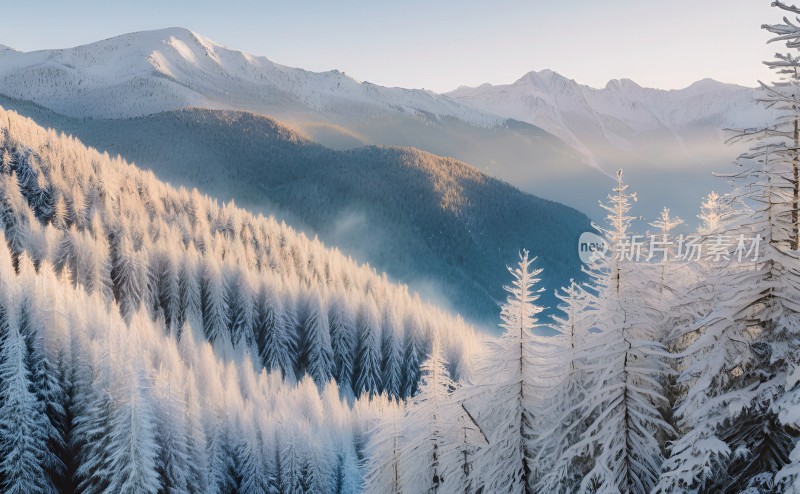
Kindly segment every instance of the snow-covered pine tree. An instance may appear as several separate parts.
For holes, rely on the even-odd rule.
[[[31,374],[26,363],[28,356],[25,339],[14,321],[8,321],[9,307],[3,307],[3,338],[0,342],[0,477],[3,492],[11,494],[26,494],[34,492],[53,492],[48,480],[45,461],[48,456],[47,430],[44,426],[46,419],[37,401],[31,378]]]
[[[213,343],[219,340],[225,341],[225,337],[229,338],[229,313],[226,295],[228,291],[222,271],[216,259],[211,258],[205,265],[201,294],[204,332],[207,339]]]
[[[333,295],[329,308],[329,319],[330,335],[333,358],[333,376],[338,384],[341,392],[347,396],[353,397],[352,383],[353,365],[357,339],[355,318],[350,304],[344,294]]]
[[[402,396],[407,398],[415,395],[417,391],[420,377],[420,368],[421,364],[425,359],[428,351],[422,322],[417,314],[418,306],[417,303],[407,317],[406,329],[404,336],[403,377],[403,385]]]
[[[379,393],[381,386],[381,364],[382,360],[379,318],[374,300],[370,296],[362,305],[358,323],[358,342],[356,350],[354,369],[354,392],[358,396],[365,392],[371,396]]]
[[[330,380],[333,369],[333,351],[331,345],[331,334],[329,326],[328,311],[325,305],[325,301],[315,296],[309,302],[306,313],[302,346],[302,358],[305,364],[306,371],[321,389]]]
[[[447,478],[459,468],[458,458],[442,458],[447,454],[451,444],[455,442],[452,428],[457,416],[455,412],[460,411],[450,399],[456,388],[446,368],[446,362],[438,338],[435,338],[430,355],[421,367],[422,379],[419,391],[409,406],[404,430],[407,438],[402,447],[401,462],[401,484],[403,492],[419,491],[432,493],[439,492]]]
[[[586,397],[587,388],[585,367],[587,363],[581,356],[586,340],[593,328],[593,312],[596,302],[594,296],[572,280],[569,286],[554,294],[561,302],[559,308],[561,315],[553,315],[553,328],[557,333],[553,338],[556,347],[552,355],[560,364],[558,368],[558,378],[542,407],[542,417],[534,442],[537,453],[536,461],[543,473],[537,481],[536,488],[542,492],[565,492],[579,484],[582,477],[588,471],[587,464],[580,456],[572,456],[564,453],[577,441],[585,430],[586,420],[582,415],[581,404]]]
[[[634,218],[629,214],[635,195],[629,194],[620,170],[617,175],[617,184],[609,198],[609,204],[600,204],[607,212],[608,229],[602,229],[609,245],[609,255],[598,257],[587,269],[591,281],[588,289],[598,297],[591,326],[595,332],[587,336],[581,356],[585,361],[586,387],[589,391],[579,405],[581,420],[588,422],[579,440],[562,453],[567,459],[580,457],[580,461],[589,461],[588,469],[579,485],[564,487],[579,492],[614,492],[631,493],[648,492],[655,484],[661,471],[663,437],[671,432],[671,427],[663,418],[661,408],[668,404],[663,392],[662,381],[668,369],[664,361],[665,353],[657,338],[656,326],[647,313],[648,282],[646,268],[629,256],[631,243],[630,225]]]
[[[228,311],[228,321],[231,340],[234,345],[242,345],[246,348],[251,348],[255,340],[254,328],[255,322],[255,284],[247,272],[242,272],[226,283],[226,303]]]
[[[405,467],[403,463],[403,442],[406,437],[405,427],[407,423],[404,419],[405,403],[388,399],[384,394],[375,398],[383,404],[379,420],[371,434],[367,448],[367,455],[368,461],[365,468],[366,474],[364,489],[365,493],[384,494],[401,494],[405,491],[401,482],[401,469]],[[418,489],[414,489],[423,492],[422,488]]]
[[[108,472],[110,483],[104,492],[126,494],[156,494],[161,487],[157,465],[159,450],[156,438],[156,421],[150,396],[148,396],[146,378],[139,364],[134,361],[128,365],[128,375],[124,377],[117,392],[116,402],[112,408],[109,422],[108,445],[108,456],[102,468]]]
[[[297,344],[293,330],[289,326],[282,302],[271,286],[262,285],[258,300],[257,323],[257,334],[261,360],[268,371],[280,371],[283,376],[290,380],[295,380],[295,354]]]
[[[55,492],[55,487],[52,483],[52,478],[59,476],[63,471],[65,464],[53,453],[64,445],[64,439],[55,425],[63,421],[64,411],[62,401],[63,396],[54,366],[51,360],[44,338],[45,324],[36,308],[36,303],[45,298],[44,294],[33,292],[37,286],[35,269],[26,252],[19,257],[19,274],[17,281],[21,287],[18,291],[19,315],[17,319],[18,329],[26,343],[26,366],[30,374],[31,388],[36,398],[37,412],[35,416],[41,431],[45,434],[47,447],[43,461],[48,473],[46,484],[48,492]],[[50,269],[47,263],[42,268],[45,272]]]
[[[402,331],[402,326],[398,320],[395,310],[391,303],[387,303],[383,312],[381,347],[382,345],[382,390],[391,396],[402,397],[401,391],[402,383],[402,340],[403,336]]]
[[[189,494],[190,477],[191,472],[190,463],[197,460],[189,456],[189,443],[187,417],[181,391],[183,383],[179,380],[172,382],[170,374],[165,368],[161,368],[155,378],[153,394],[159,405],[154,410],[156,421],[156,439],[158,446],[157,468],[160,480],[160,492],[167,494]]]
[[[191,367],[187,375],[185,394],[185,414],[187,429],[187,456],[190,460],[187,475],[188,488],[191,494],[203,494],[208,492],[206,473],[209,465],[205,430],[202,423],[202,409],[200,403],[200,397],[196,382],[196,377]]]
[[[245,436],[241,442],[238,454],[241,460],[241,466],[242,480],[239,492],[241,494],[271,494],[270,489],[270,477],[274,476],[270,469],[270,465],[265,455],[266,451],[261,430],[252,422],[245,424],[246,429]],[[250,417],[251,421],[255,419]]]
[[[730,177],[740,186],[731,193],[735,203],[746,203],[747,214],[736,214],[726,234],[744,239],[751,249],[759,238],[759,248],[749,254],[745,245],[744,265],[737,266],[735,262],[715,273],[713,284],[716,289],[714,309],[691,327],[696,336],[683,356],[687,362],[682,377],[689,387],[677,409],[681,435],[672,446],[659,486],[661,492],[692,489],[698,491],[757,492],[790,491],[790,485],[798,483],[795,473],[799,454],[800,421],[786,404],[798,403],[797,371],[800,355],[800,274],[798,256],[800,181],[798,177],[800,138],[798,133],[800,85],[800,58],[795,51],[800,45],[800,28],[784,16],[783,23],[762,26],[775,35],[769,42],[785,41],[789,53],[779,53],[767,64],[781,79],[772,85],[761,83],[762,95],[758,101],[779,115],[767,128],[741,130],[733,140],[755,142],[738,160],[748,168]],[[775,0],[772,5],[786,12],[800,13],[800,9]]]
[[[518,264],[509,270],[513,277],[513,285],[505,287],[509,295],[501,311],[503,334],[497,341],[488,341],[484,354],[479,356],[475,373],[476,385],[466,388],[462,401],[488,437],[488,445],[479,452],[478,462],[483,491],[488,492],[534,493],[533,480],[536,475],[530,441],[534,434],[535,411],[543,390],[538,359],[542,341],[532,333],[538,324],[536,316],[543,309],[535,304],[539,294],[533,289],[542,270],[532,268],[533,259],[523,250]]]
[[[146,270],[140,253],[135,251],[131,241],[127,234],[121,232],[116,239],[116,244],[113,249],[111,274],[114,287],[114,294],[124,318],[129,321],[141,305],[147,284]]]
[[[5,237],[11,251],[13,263],[16,268],[17,258],[24,250],[28,232],[27,212],[28,206],[21,192],[16,173],[12,172],[9,176],[4,174],[0,178],[0,220],[4,229]]]

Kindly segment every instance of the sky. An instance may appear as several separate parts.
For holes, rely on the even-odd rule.
[[[446,91],[465,85],[512,83],[531,70],[550,69],[590,86],[603,87],[610,79],[629,78],[644,86],[676,90],[704,77],[753,87],[758,79],[772,80],[761,61],[774,55],[774,48],[765,44],[770,35],[759,26],[780,21],[779,9],[770,7],[770,0],[629,0],[515,1],[443,0],[365,1],[339,0],[249,1],[157,0],[20,1],[4,0],[0,43],[22,51],[75,46],[129,32],[170,27],[186,27],[228,47],[266,57],[278,63],[318,71],[338,69],[359,80],[383,85]]]

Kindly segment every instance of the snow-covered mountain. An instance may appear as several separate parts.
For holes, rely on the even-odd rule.
[[[79,47],[24,53],[8,49],[0,52],[0,94],[33,102],[70,117],[119,118],[135,117],[190,107],[245,110],[274,117],[327,147],[342,149],[374,144],[412,147],[471,163],[483,171],[547,199],[563,201],[558,185],[566,177],[577,177],[587,171],[580,154],[558,138],[534,126],[501,117],[428,91],[384,87],[356,80],[338,71],[319,73],[278,65],[265,58],[229,49],[187,29],[173,28],[124,35]]]
[[[317,73],[276,64],[265,58],[227,48],[184,28],[169,28],[159,30],[132,33],[74,48],[36,51],[26,53],[7,49],[0,51],[0,86],[6,95],[33,101],[70,116],[115,118],[139,116],[191,106],[219,109],[243,109],[270,114],[278,112],[349,113],[364,117],[397,112],[409,114],[424,112],[440,117],[452,117],[477,125],[496,125],[503,119],[456,102],[447,97],[427,91],[383,87],[356,80],[339,71]]]
[[[583,153],[590,164],[612,166],[616,154],[653,162],[648,146],[658,139],[669,139],[677,152],[687,159],[702,160],[706,152],[697,157],[698,134],[714,134],[722,144],[722,129],[762,125],[769,120],[770,113],[752,102],[757,93],[755,89],[705,79],[679,90],[664,90],[641,87],[630,79],[612,80],[602,89],[586,86],[550,70],[530,72],[512,84],[495,86],[486,84],[473,88],[463,86],[447,94],[459,101],[480,109],[533,124],[562,139]]]

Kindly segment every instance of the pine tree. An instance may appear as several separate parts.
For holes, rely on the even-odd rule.
[[[119,237],[115,253],[112,259],[112,268],[111,272],[114,288],[114,295],[119,305],[120,311],[126,321],[130,321],[134,314],[141,306],[146,287],[146,271],[140,255],[135,251],[129,238],[124,234]]]
[[[382,330],[382,363],[381,367],[382,379],[382,389],[390,396],[397,397],[401,397],[402,377],[402,329],[395,312],[394,308],[388,303],[384,311]]]
[[[229,325],[229,315],[226,294],[227,288],[220,268],[216,261],[212,259],[206,265],[203,277],[202,292],[202,307],[204,332],[207,339],[213,343],[227,336]]]
[[[26,211],[28,208],[19,186],[16,174],[13,171],[11,175],[0,175],[0,220],[4,229],[5,236],[12,254],[12,259],[16,268],[17,259],[24,250],[28,233],[28,227]]]
[[[672,446],[659,485],[660,492],[670,492],[676,489],[692,489],[702,492],[719,491],[765,492],[785,490],[796,481],[798,442],[800,421],[785,405],[799,402],[795,377],[800,353],[800,308],[796,295],[800,287],[797,252],[800,233],[798,211],[800,181],[798,152],[800,111],[797,102],[800,86],[800,58],[792,51],[778,54],[766,64],[780,76],[779,82],[769,85],[761,83],[762,95],[759,101],[778,115],[772,124],[762,129],[740,131],[735,141],[754,141],[751,148],[738,159],[750,169],[732,176],[736,187],[731,194],[731,204],[740,209],[725,226],[729,235],[747,240],[751,247],[760,242],[755,255],[745,257],[743,265],[732,262],[724,268],[713,271],[714,308],[683,331],[693,338],[684,355],[684,370],[681,377],[687,389],[676,410],[681,435]],[[785,17],[782,23],[763,27],[776,36],[769,41],[785,41],[788,48],[796,50],[800,29]],[[797,8],[775,1],[773,5],[786,12],[800,13]]]
[[[409,315],[406,322],[406,329],[404,336],[403,377],[403,385],[402,396],[407,398],[415,395],[417,391],[420,377],[420,371],[421,363],[425,360],[427,353],[424,331],[422,325],[415,308]]]
[[[289,327],[290,322],[286,318],[281,300],[269,289],[263,288],[259,301],[258,320],[259,344],[260,356],[264,366],[269,371],[278,370],[285,378],[293,380],[294,376],[296,344],[293,331]]]
[[[255,289],[252,282],[246,274],[242,273],[235,279],[226,284],[227,288],[226,293],[226,299],[228,310],[228,317],[229,327],[232,343],[235,345],[242,344],[246,347],[250,348],[254,344],[255,338],[254,330],[255,322]]]
[[[159,492],[165,494],[188,494],[191,474],[190,463],[197,460],[189,457],[189,447],[188,426],[185,420],[184,403],[175,395],[179,390],[180,383],[169,383],[170,377],[163,368],[157,377],[156,390],[156,396],[158,400],[158,406],[154,408],[156,419],[156,439],[158,446],[157,468],[160,482]]]
[[[366,493],[397,494],[404,492],[401,477],[404,456],[403,451],[406,423],[403,419],[404,403],[390,400],[383,395],[377,399],[387,402],[381,412],[378,425],[368,444],[368,462],[366,466],[366,480],[364,489]],[[414,486],[413,490],[421,492],[428,481],[419,486]]]
[[[356,350],[354,370],[354,391],[357,396],[366,393],[372,396],[379,393],[381,386],[381,349],[380,330],[377,311],[374,300],[370,299],[362,305],[358,325],[358,345]]]
[[[534,440],[537,452],[536,461],[543,473],[537,481],[537,490],[544,492],[564,492],[579,484],[582,476],[586,474],[589,466],[580,456],[576,457],[565,454],[570,447],[577,442],[585,430],[585,419],[581,413],[581,403],[587,395],[586,366],[592,364],[583,359],[581,354],[593,326],[592,309],[596,303],[593,296],[571,279],[570,286],[555,295],[562,302],[559,307],[561,315],[553,315],[554,327],[557,333],[553,338],[556,348],[553,355],[559,362],[556,382],[544,401],[539,429]]]
[[[310,301],[306,316],[302,357],[305,363],[306,371],[313,379],[321,389],[330,379],[333,369],[333,355],[327,311],[323,301],[316,297]]]
[[[157,461],[159,450],[156,438],[156,420],[150,398],[147,394],[145,378],[140,368],[135,364],[130,367],[131,374],[122,390],[117,402],[111,412],[109,424],[109,442],[108,455],[104,468],[108,470],[110,481],[106,491],[123,494],[156,494],[161,486],[157,469]]]
[[[405,491],[420,490],[426,492],[440,492],[442,485],[450,475],[455,475],[459,465],[447,457],[444,462],[442,457],[446,454],[448,443],[454,442],[449,433],[456,416],[453,409],[458,410],[450,401],[451,394],[455,389],[455,384],[450,378],[439,342],[435,339],[430,356],[422,366],[422,380],[419,393],[414,397],[408,412],[406,432],[410,438],[403,446],[402,454],[404,458],[401,476]]]
[[[590,468],[576,489],[580,492],[601,491],[633,493],[646,492],[653,488],[659,476],[663,459],[661,439],[672,433],[672,427],[663,419],[662,410],[667,404],[662,385],[667,368],[664,358],[665,354],[645,301],[652,294],[648,292],[648,266],[629,258],[625,251],[633,218],[629,213],[635,196],[628,193],[619,170],[617,185],[604,208],[607,212],[608,229],[604,230],[612,254],[597,258],[588,269],[592,284],[590,288],[597,295],[592,326],[597,331],[586,338],[583,358],[590,364],[586,369],[586,389],[590,390],[580,404],[581,418],[588,422],[579,440],[563,453],[567,458],[585,456],[590,462]]]
[[[25,364],[30,376],[32,390],[36,398],[36,418],[41,431],[46,436],[47,450],[42,460],[48,472],[47,491],[52,493],[55,489],[51,480],[61,475],[65,465],[53,452],[64,447],[64,438],[59,432],[57,425],[63,421],[64,411],[62,399],[63,395],[57,376],[55,367],[52,363],[44,342],[44,323],[35,313],[35,294],[30,292],[36,286],[34,266],[24,252],[19,259],[21,292],[19,317],[17,319],[20,333],[25,341],[26,349]]]
[[[12,324],[5,333],[0,352],[0,476],[2,483],[3,492],[11,494],[26,494],[34,492],[52,492],[48,479],[44,460],[49,454],[47,447],[47,431],[44,425],[46,419],[39,406],[34,392],[30,372],[26,364],[28,356],[24,336],[20,334],[16,326]]]
[[[333,376],[336,380],[342,393],[353,395],[352,386],[353,364],[356,345],[356,323],[349,303],[343,293],[334,296],[329,307],[329,321],[331,345],[333,358]]]
[[[533,287],[539,281],[538,276],[541,272],[532,268],[533,259],[529,258],[527,251],[522,251],[517,267],[509,269],[513,277],[513,284],[504,288],[510,294],[501,311],[503,334],[499,340],[489,342],[477,365],[476,374],[477,387],[466,389],[466,398],[461,398],[488,438],[488,444],[480,453],[480,467],[485,492],[502,492],[525,493],[533,492],[534,470],[536,466],[533,462],[534,452],[531,448],[530,440],[534,433],[534,420],[543,384],[538,363],[542,341],[531,332],[538,326],[536,316],[542,309],[535,304],[538,296]]]

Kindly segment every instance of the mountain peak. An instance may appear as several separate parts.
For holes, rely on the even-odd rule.
[[[516,85],[530,85],[539,89],[557,87],[578,86],[575,81],[564,76],[559,73],[549,69],[545,69],[538,71],[531,71],[513,83]]]
[[[609,80],[604,89],[611,90],[620,90],[637,89],[641,89],[642,87],[634,81],[628,78],[623,78],[619,79],[615,79]]]

